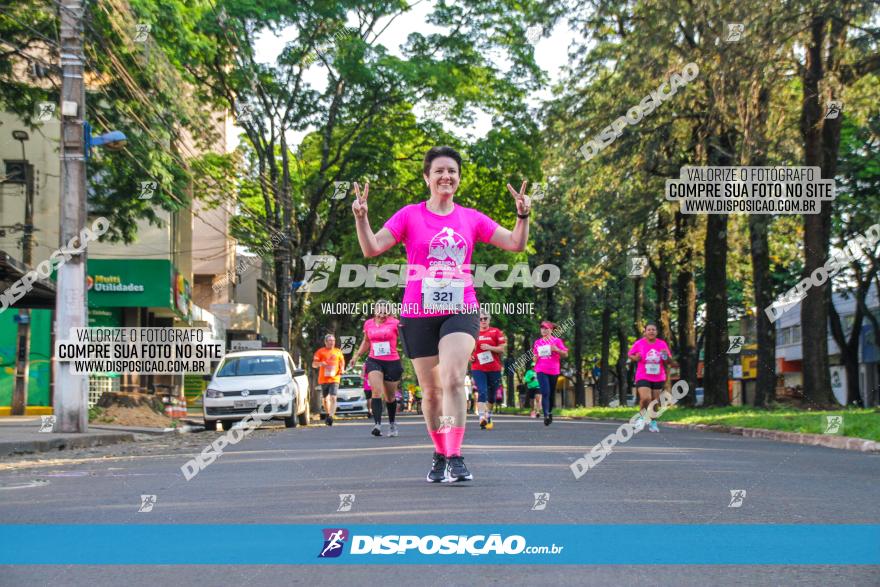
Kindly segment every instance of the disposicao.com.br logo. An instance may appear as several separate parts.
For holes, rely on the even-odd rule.
[[[398,535],[394,534],[382,535],[351,535],[349,554],[354,555],[404,555],[410,552],[426,555],[469,555],[474,556],[489,555],[560,554],[564,547],[554,544],[547,546],[528,546],[525,538],[520,535],[511,535],[504,537],[496,532],[488,535]],[[337,557],[342,553],[344,544],[349,535],[347,529],[324,529],[323,548],[319,558]]]

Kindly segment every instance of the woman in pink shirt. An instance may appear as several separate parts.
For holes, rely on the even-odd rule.
[[[465,430],[466,404],[464,378],[479,328],[478,312],[479,307],[471,277],[471,257],[476,243],[484,242],[508,251],[523,251],[527,242],[530,199],[525,195],[526,181],[518,193],[509,183],[507,187],[516,202],[517,220],[513,231],[507,230],[481,212],[456,204],[453,200],[460,183],[462,162],[460,154],[449,146],[432,147],[423,158],[423,178],[431,194],[428,200],[402,207],[374,234],[369,222],[367,202],[370,185],[365,185],[362,194],[359,185],[355,183],[356,198],[352,205],[359,242],[365,258],[378,256],[400,242],[404,244],[409,265],[400,323],[401,336],[405,352],[412,361],[423,394],[422,407],[427,428],[434,445],[432,467],[426,479],[430,482],[454,482],[474,479],[461,456],[461,447]]]
[[[397,345],[399,321],[390,314],[390,303],[385,300],[379,300],[374,307],[374,318],[366,320],[363,328],[365,336],[360,346],[354,353],[351,359],[353,365],[363,353],[369,353],[364,366],[371,390],[376,391],[371,398],[371,410],[374,421],[373,436],[381,436],[382,402],[384,396],[390,423],[389,436],[399,436],[396,421],[397,402],[395,397],[403,374],[402,364],[397,351]]]
[[[535,371],[540,388],[540,393],[535,398],[542,406],[545,427],[552,423],[552,414],[556,385],[560,371],[561,363],[560,359],[567,357],[569,351],[562,340],[551,333],[556,326],[552,322],[544,321],[540,324],[541,337],[534,342],[532,352],[535,358]]]
[[[657,328],[655,324],[649,322],[644,329],[644,337],[634,343],[628,353],[629,359],[637,363],[637,367],[635,379],[640,409],[640,415],[634,426],[640,431],[644,425],[644,414],[653,399],[658,399],[667,379],[665,364],[672,359],[670,350],[666,342],[657,338]],[[649,430],[653,432],[659,432],[659,428],[655,420],[650,421]]]

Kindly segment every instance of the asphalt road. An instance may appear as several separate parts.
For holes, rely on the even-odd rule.
[[[420,418],[405,415],[399,438],[373,437],[365,418],[294,429],[267,426],[226,450],[222,457],[187,482],[179,467],[222,432],[146,438],[139,442],[50,455],[0,460],[0,519],[1,523],[223,524],[438,524],[473,523],[540,524],[880,523],[880,455],[780,443],[725,434],[666,429],[659,434],[642,432],[577,481],[567,465],[616,428],[618,423],[556,420],[551,427],[520,417],[500,417],[493,431],[482,431],[471,420],[463,451],[475,481],[453,485],[425,483],[432,449]],[[159,585],[192,578],[213,584],[250,583],[370,584],[380,580],[394,584],[573,584],[705,585],[709,577],[714,584],[880,585],[880,567],[778,566],[462,566],[444,565],[426,569],[422,566],[320,568],[272,566],[96,567],[74,566],[0,567],[0,585]],[[352,511],[339,513],[340,493],[355,495]],[[143,494],[157,495],[151,512],[138,512]],[[533,511],[535,493],[550,493],[546,509]],[[732,490],[746,490],[741,507],[730,507]],[[633,538],[633,548],[653,549]],[[210,537],[202,544],[179,547],[209,547]]]

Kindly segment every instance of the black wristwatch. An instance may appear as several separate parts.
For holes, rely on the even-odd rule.
[[[529,218],[530,214],[530,212],[523,215],[519,215],[521,214],[517,213],[517,217],[523,219]]]

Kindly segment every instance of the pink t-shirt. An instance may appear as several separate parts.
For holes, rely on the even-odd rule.
[[[628,354],[640,353],[641,359],[638,363],[636,373],[636,380],[644,380],[652,382],[666,381],[666,375],[662,353],[666,353],[667,359],[672,355],[666,342],[660,339],[655,339],[653,344],[649,343],[646,339],[642,338],[635,342],[630,349]]]
[[[365,321],[363,329],[368,341],[370,348],[369,357],[381,360],[400,360],[397,350],[398,328],[399,321],[392,317],[386,317],[381,324],[377,324],[372,318]]]
[[[475,243],[490,241],[499,224],[479,211],[456,204],[450,214],[443,216],[429,211],[424,201],[418,204],[407,205],[394,214],[384,225],[394,237],[396,242],[403,242],[407,253],[408,270],[401,317],[421,317],[440,316],[467,311],[477,311],[478,303],[472,280],[470,263]],[[423,293],[427,295],[435,309],[424,308]],[[450,284],[450,278],[458,281],[457,285]]]
[[[554,345],[565,351],[569,351],[561,339],[551,335],[548,339],[540,338],[534,342],[532,351],[535,359],[535,364],[534,371],[537,373],[544,373],[550,375],[560,375],[560,356],[558,352],[549,347]]]

